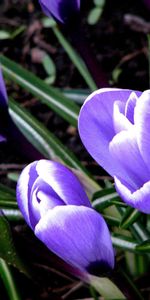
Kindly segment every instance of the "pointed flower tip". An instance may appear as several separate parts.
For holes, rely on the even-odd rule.
[[[49,17],[53,17],[55,20],[60,22],[66,24],[70,23],[71,21],[76,19],[78,15],[80,8],[80,0],[50,0],[52,1],[46,0],[39,0],[39,2],[44,13]]]
[[[17,198],[18,204],[22,213],[30,227],[34,230],[36,236],[52,251],[69,264],[79,270],[84,274],[89,273],[96,274],[114,266],[114,253],[109,231],[104,220],[97,212],[92,209],[89,199],[88,199],[78,178],[66,167],[58,163],[46,160],[41,160],[32,163],[25,168],[21,174],[17,186]]]
[[[148,213],[150,212],[150,200],[149,202],[150,192],[149,186],[150,184],[150,131],[150,90],[143,92],[111,88],[113,89],[101,89],[88,97],[88,101],[84,103],[79,116],[79,130],[81,139],[86,148],[96,161],[109,173],[114,177],[117,190],[124,201],[131,206],[143,212]]]
[[[5,85],[2,73],[1,66],[0,68],[0,107],[7,107],[8,105],[8,99]]]

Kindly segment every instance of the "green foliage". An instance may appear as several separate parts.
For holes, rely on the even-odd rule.
[[[95,25],[100,19],[104,9],[105,1],[106,0],[94,0],[94,6],[95,4],[94,8],[92,8],[88,15],[87,21],[89,25]]]

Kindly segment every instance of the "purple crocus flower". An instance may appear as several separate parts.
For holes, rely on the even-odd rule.
[[[150,213],[150,89],[142,93],[138,91],[108,88],[110,89],[100,89],[89,96],[82,107],[79,118],[79,131],[82,141],[86,148],[93,157],[108,173],[114,177],[116,188],[122,199],[131,206],[145,213]]]
[[[80,0],[39,0],[39,2],[42,8],[44,13],[49,17],[52,16],[55,20],[60,22],[63,23],[68,23],[71,21],[72,23],[72,17],[74,20],[77,16],[80,8]]]
[[[17,186],[17,198],[20,209],[26,221],[39,239],[53,252],[66,262],[77,269],[84,274],[88,273],[95,274],[114,267],[114,255],[110,235],[106,224],[104,220],[97,212],[93,210],[85,192],[78,179],[68,168],[56,162],[45,160],[39,160],[28,165],[21,174]]]

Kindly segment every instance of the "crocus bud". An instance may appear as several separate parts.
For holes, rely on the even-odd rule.
[[[86,273],[97,274],[114,267],[114,254],[109,231],[104,220],[97,212],[93,210],[85,192],[77,177],[66,167],[56,162],[45,160],[40,160],[32,163],[23,170],[18,181],[17,188],[17,198],[20,209],[26,221],[39,239],[53,252],[70,265],[78,269],[81,273],[86,274]]]
[[[42,8],[44,13],[49,17],[52,16],[55,20],[65,24],[65,23],[67,24],[71,22],[77,18],[80,7],[80,0],[39,0],[39,2]]]
[[[101,89],[91,94],[85,102],[81,110],[79,118],[79,131],[81,139],[86,148],[93,157],[108,173],[114,177],[116,188],[121,197],[126,203],[139,210],[146,213],[150,213],[150,146],[150,89],[142,93],[138,91],[115,89]]]

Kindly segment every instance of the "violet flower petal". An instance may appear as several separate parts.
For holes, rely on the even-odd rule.
[[[78,12],[80,8],[80,0],[39,0],[39,2],[42,8],[44,13],[49,17],[51,16],[53,17],[58,21],[62,23],[68,23],[72,18],[74,19]]]
[[[116,177],[115,178],[115,185],[116,189],[120,196],[127,204],[136,209],[144,213],[149,214],[150,212],[150,181],[147,182],[141,187],[135,191],[132,191],[131,187],[125,182]]]
[[[97,91],[91,94],[87,99],[83,105],[80,112],[79,119],[79,131],[81,139],[84,145],[88,151],[92,156],[106,171],[112,175],[112,176],[116,174],[116,169],[119,174],[120,169],[118,164],[117,160],[113,160],[109,152],[109,144],[112,139],[116,133],[115,132],[113,120],[114,104],[115,101],[120,101],[125,103],[129,97],[132,91],[130,90],[124,90],[120,89],[108,88],[109,89],[104,88]],[[140,92],[135,92],[137,96],[141,94]]]
[[[30,195],[28,207],[29,211],[30,222],[31,222],[32,227],[33,229],[38,222],[43,214],[49,209],[51,209],[57,205],[64,205],[64,203],[54,190],[53,190],[51,186],[46,183],[39,177],[38,177],[32,186],[31,194]]]
[[[0,106],[4,108],[7,108],[8,104],[8,100],[5,84],[3,78],[2,71],[0,67]]]
[[[38,174],[40,178],[44,180],[47,184],[51,186],[52,188],[57,194],[64,202],[66,204],[84,205],[85,206],[91,207],[90,201],[89,200],[80,182],[76,176],[65,166],[57,162],[45,160],[40,160],[37,165],[36,168]]]
[[[126,104],[125,111],[125,115],[128,120],[133,124],[134,124],[134,110],[138,99],[137,95],[133,92],[132,92]]]
[[[115,160],[120,164],[121,175],[119,175],[121,179],[126,180],[130,185],[135,190],[142,186],[144,183],[150,179],[150,172],[147,167],[143,160],[138,147],[136,137],[136,132],[134,127],[133,125],[133,129],[128,131],[122,131],[116,135],[114,137],[109,146],[110,152],[110,153]],[[117,171],[115,175],[116,177],[117,175]]]
[[[115,101],[114,103],[113,120],[114,127],[115,131],[115,133],[118,133],[123,130],[130,130],[132,128],[132,124],[131,123],[126,117],[124,114],[125,110],[125,103],[124,103],[120,101]]]
[[[103,218],[96,212],[92,209],[87,207],[81,206],[68,205],[66,206],[59,206],[47,212],[47,214],[43,217],[41,219],[35,228],[35,233],[38,238],[53,252],[68,263],[84,271],[87,270],[93,274],[93,267],[95,264],[97,270],[101,271],[101,266],[107,265],[110,269],[114,267],[114,254],[111,240],[109,232],[106,224]]]
[[[134,118],[135,120],[136,132],[138,144],[140,151],[145,162],[149,169],[150,169],[150,90],[143,92],[141,96],[138,100],[136,105]]]
[[[28,167],[25,167],[20,176],[17,183],[17,201],[20,209],[26,221],[31,228],[32,228],[29,215],[29,201],[32,188],[33,184],[37,177],[38,176],[35,168],[37,163],[37,161],[36,161],[26,166]]]
[[[5,136],[0,135],[0,142],[4,142],[8,140],[4,137]]]

